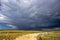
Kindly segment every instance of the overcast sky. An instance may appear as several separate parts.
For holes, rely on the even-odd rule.
[[[57,27],[60,27],[60,0],[0,0],[0,23],[2,23],[8,26],[8,28],[6,26],[5,27],[1,24],[0,25],[2,25],[2,27],[0,26],[0,30],[1,28],[3,29],[2,27],[3,27],[5,28],[8,29],[10,26],[12,29],[41,29],[41,28],[57,28]]]

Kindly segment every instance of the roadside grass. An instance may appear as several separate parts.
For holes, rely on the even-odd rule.
[[[41,33],[37,36],[37,40],[60,40],[60,31],[34,31],[30,30],[32,31],[28,30],[29,31],[25,30],[0,30],[0,40],[13,40],[20,36],[27,34],[36,33]]]
[[[45,32],[41,33],[37,36],[37,40],[60,40],[60,31],[53,31],[51,32]]]
[[[0,33],[0,40],[13,40],[17,38],[18,36],[22,36],[22,35],[34,33],[38,33],[40,31],[30,31],[18,30],[1,30]]]

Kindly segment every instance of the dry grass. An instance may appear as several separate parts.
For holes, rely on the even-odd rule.
[[[13,40],[19,36],[25,35],[26,34],[37,33],[39,32],[37,31],[30,31],[18,30],[1,30],[0,33],[0,40]]]
[[[45,31],[31,31],[27,30],[29,31],[24,30],[26,31],[22,30],[0,30],[0,40],[13,40],[20,36],[28,34],[39,33],[41,33],[37,36],[37,40],[60,40],[60,31],[47,31],[49,32]]]
[[[37,40],[60,40],[60,31],[53,31],[51,32],[45,32],[41,33],[37,36]]]

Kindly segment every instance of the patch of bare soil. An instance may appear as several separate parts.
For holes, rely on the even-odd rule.
[[[32,34],[28,34],[17,37],[15,40],[37,40],[37,36],[41,33],[34,33]]]

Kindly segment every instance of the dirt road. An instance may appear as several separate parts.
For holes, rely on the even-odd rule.
[[[17,37],[15,40],[37,40],[37,36],[41,33],[34,33],[32,34],[28,34]]]

